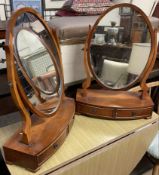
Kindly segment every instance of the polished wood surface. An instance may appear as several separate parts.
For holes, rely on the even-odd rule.
[[[96,117],[106,118],[109,119],[128,119],[149,118],[152,114],[153,107],[153,103],[149,95],[145,96],[145,98],[141,100],[140,95],[141,97],[141,92],[139,93],[130,92],[126,91],[119,91],[101,90],[90,89],[86,91],[82,89],[78,89],[76,97],[76,112],[78,113]]]
[[[116,92],[109,90],[107,91],[103,90],[89,89],[91,90],[87,91],[87,94],[85,94],[83,89],[79,89],[78,91],[77,98],[80,103],[84,102],[85,95],[88,97],[87,102],[89,105],[93,105],[93,104],[98,106],[105,107],[105,106],[109,107],[109,108],[113,106],[116,107],[122,108],[123,106],[127,106],[127,108],[131,108],[133,105],[135,109],[136,108],[144,107],[144,105],[142,101],[140,99],[141,92],[139,93],[130,92],[126,91],[114,91]],[[150,104],[149,99],[151,99],[148,95],[147,98],[143,99],[145,100],[145,105],[150,107],[152,104],[152,100]],[[119,100],[118,101],[114,101],[116,100],[116,96],[119,96]],[[108,101],[110,100],[111,98],[111,101]],[[108,98],[109,100],[107,100]]]
[[[37,171],[41,165],[45,161],[56,151],[63,142],[70,130],[71,124],[72,126],[75,110],[74,100],[73,100],[69,98],[64,98],[62,104],[59,109],[53,117],[44,119],[38,119],[38,117],[34,115],[31,117],[33,118],[31,130],[31,139],[29,145],[28,145],[21,143],[22,132],[21,128],[4,144],[3,149],[6,161],[8,163],[19,165],[24,167],[32,171]]]
[[[65,141],[58,151],[46,162],[42,165],[40,170],[36,173],[32,173],[23,168],[19,167],[15,165],[7,165],[11,174],[16,175],[50,174],[63,175],[76,175],[81,174],[88,175],[99,175],[98,171],[101,172],[101,175],[105,175],[106,171],[110,175],[114,175],[113,172],[119,172],[119,175],[128,175],[136,165],[142,157],[147,149],[147,148],[157,131],[158,125],[158,115],[154,113],[153,114],[152,118],[148,120],[142,119],[138,120],[126,121],[118,121],[97,119],[79,115],[75,116],[74,124],[72,128],[70,133]],[[22,123],[17,123],[1,128],[0,129],[0,141],[1,147],[5,142],[16,130]]]

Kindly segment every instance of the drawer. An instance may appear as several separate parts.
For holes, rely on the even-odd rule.
[[[38,155],[37,154],[38,165],[36,166],[39,166],[49,158],[62,144],[64,141],[68,133],[68,128],[64,130],[64,131],[61,135],[57,140],[57,141],[52,144],[48,147],[41,153]]]
[[[97,107],[89,105],[87,105],[80,103],[77,102],[76,105],[76,111],[77,113],[81,113],[82,115],[82,113],[87,115],[100,117],[103,118],[103,117],[112,118],[113,114],[113,112],[112,108],[107,108]]]
[[[144,118],[148,118],[152,115],[153,107],[152,105],[152,107],[133,109],[135,108],[130,109],[132,108],[126,109],[127,108],[121,109],[116,107],[110,108],[99,107],[88,105],[87,105],[77,102],[76,105],[76,112],[80,114],[80,113],[83,114],[90,116],[105,118],[110,119],[131,119]]]
[[[116,113],[117,117],[121,118],[119,117],[126,117],[135,118],[133,119],[137,118],[144,117],[142,116],[148,117],[152,115],[152,113],[153,107],[150,107],[146,108],[132,109],[118,109],[117,111],[117,115]]]

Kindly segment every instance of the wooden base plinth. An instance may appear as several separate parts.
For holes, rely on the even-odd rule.
[[[146,118],[150,118],[152,114],[153,108],[153,103],[149,95],[147,93],[147,96],[142,99],[140,98],[141,94],[140,93],[136,93],[125,91],[118,91],[100,90],[88,89],[86,90],[80,89],[77,91],[76,100],[76,112],[80,114],[83,114],[94,117],[112,119],[116,120],[133,119]]]
[[[5,159],[7,163],[18,165],[35,172],[36,171],[37,171],[42,164],[43,163],[56,151],[63,142],[69,132],[70,128],[72,125],[74,117],[75,111],[75,107],[74,100],[65,97],[62,102],[60,107],[56,114],[52,117],[43,119],[36,117],[38,116],[33,116],[33,125],[31,129],[31,141],[29,145],[27,145],[21,142],[21,139],[22,135],[21,130],[19,130],[7,141],[3,147]]]

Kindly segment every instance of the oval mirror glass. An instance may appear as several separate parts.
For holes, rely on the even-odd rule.
[[[39,111],[46,114],[51,114],[56,111],[59,106],[62,94],[62,85],[61,74],[62,76],[61,70],[60,59],[58,56],[57,48],[55,42],[51,40],[51,36],[45,27],[42,23],[37,17],[30,13],[23,13],[17,20],[14,29],[14,49],[17,72],[20,82],[21,90],[25,92],[25,96],[34,110]]]
[[[111,10],[103,16],[99,20],[94,27],[94,31],[92,34],[91,39],[89,45],[89,49],[90,65],[92,72],[99,83],[110,89],[119,89],[126,88],[134,83],[140,76],[143,72],[147,64],[151,50],[151,41],[150,32],[146,21],[141,12],[129,6],[124,5],[124,6],[115,8]]]

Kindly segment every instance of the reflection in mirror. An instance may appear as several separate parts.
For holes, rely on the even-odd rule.
[[[47,94],[51,94],[55,92],[56,90],[57,83],[56,72],[55,67],[51,58],[48,51],[37,36],[33,33],[27,30],[23,29],[18,32],[16,41],[17,47],[17,51],[21,62],[26,72],[29,77],[40,90]]]
[[[24,14],[20,16],[16,22],[16,26],[14,29],[14,44],[15,56],[17,64],[17,71],[21,82],[22,88],[26,94],[27,98],[34,107],[42,112],[47,113],[51,113],[55,111],[59,105],[62,92],[61,86],[60,75],[59,59],[57,56],[57,51],[55,46],[51,40],[49,35],[43,24],[32,14],[28,13],[24,13]],[[29,87],[29,91],[25,90]]]
[[[129,7],[117,7],[110,11],[104,16],[102,18],[97,25],[93,34],[90,46],[90,53],[92,68],[94,73],[99,81],[107,87],[114,89],[119,89],[124,88],[130,85],[140,76],[144,69],[147,63],[149,56],[151,48],[151,42],[150,33],[147,25],[142,15],[133,9]]]

